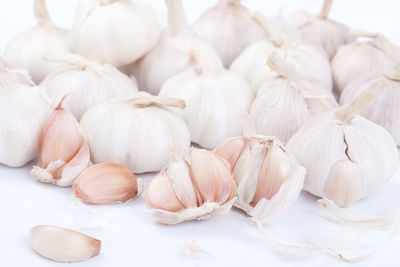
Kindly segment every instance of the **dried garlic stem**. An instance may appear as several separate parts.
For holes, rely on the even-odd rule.
[[[320,18],[324,19],[324,20],[328,19],[329,13],[330,13],[333,2],[333,0],[325,0],[324,3],[323,7],[320,13]]]
[[[360,30],[352,29],[351,28],[350,34],[351,36],[356,37],[372,38],[376,38],[378,35],[377,33],[369,32]]]
[[[183,109],[186,107],[185,101],[181,99],[177,98],[167,98],[156,96],[143,96],[145,97],[140,97],[132,100],[132,102],[136,107],[140,108],[144,108],[152,106],[167,107],[174,107],[178,108]]]
[[[270,20],[266,17],[260,12],[256,11],[253,15],[253,19],[259,24],[270,37],[271,40],[275,46],[280,47],[284,44],[284,37],[282,33],[279,29],[275,24],[275,23]]]
[[[290,80],[296,75],[296,71],[294,67],[276,53],[273,53],[269,58],[267,64],[271,69],[271,70],[275,72],[282,77],[286,78]]]
[[[35,0],[34,5],[34,12],[39,24],[43,25],[48,24],[52,24],[52,22],[46,6],[45,0]]]
[[[169,23],[168,29],[171,33],[178,34],[186,33],[186,32],[190,31],[189,28],[187,20],[185,16],[184,8],[183,7],[182,0],[165,0],[167,5],[168,11],[168,25]]]
[[[208,73],[215,74],[217,71],[217,65],[210,59],[208,55],[207,55],[202,51],[198,49],[192,49],[190,53],[190,59],[191,61],[194,65],[194,69],[198,75],[200,75]]]
[[[398,62],[400,62],[400,48],[392,43],[384,36],[379,34],[377,37],[372,40],[372,45],[373,45],[378,49],[382,51],[385,55],[393,59]]]

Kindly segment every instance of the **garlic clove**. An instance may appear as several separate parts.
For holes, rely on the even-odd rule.
[[[59,227],[46,225],[34,226],[30,231],[30,243],[34,251],[40,255],[51,260],[59,262],[77,262],[86,260],[99,254],[101,247],[101,241],[75,231]]]
[[[240,138],[233,138],[228,140],[224,142],[215,149],[214,153],[223,158],[229,163],[231,167],[231,171],[233,171],[238,160],[248,142],[247,138],[242,137],[238,137]]]

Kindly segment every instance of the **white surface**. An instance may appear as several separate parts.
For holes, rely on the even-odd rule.
[[[131,266],[305,266],[348,266],[331,257],[323,256],[310,260],[302,260],[289,258],[276,253],[271,249],[255,226],[240,212],[234,210],[225,216],[217,215],[208,220],[199,222],[188,222],[173,226],[164,226],[154,223],[147,213],[143,196],[125,204],[98,207],[87,206],[72,198],[72,189],[37,183],[28,173],[32,164],[24,168],[12,169],[0,166],[0,267],[27,266],[60,266],[37,255],[31,250],[28,240],[29,229],[38,224],[52,224],[84,231],[82,224],[97,221],[102,222],[106,228],[102,231],[86,231],[86,233],[102,238],[103,243],[101,255],[83,263],[71,264],[71,266],[116,266],[120,267]],[[400,43],[400,36],[398,32],[398,10],[400,10],[400,0],[336,0],[331,16],[356,28],[384,33],[395,42]],[[328,228],[339,228],[321,217],[318,208],[314,202],[318,199],[304,192],[298,201],[278,224],[271,227],[271,231],[285,239],[307,244],[307,238],[310,234]],[[19,32],[35,23],[31,10],[32,0],[0,0],[0,52],[4,51],[8,41]],[[353,206],[352,210],[373,214],[388,208],[398,209],[400,201],[400,174],[397,174],[379,193],[364,200]],[[264,1],[260,0],[242,1],[253,9],[258,9],[269,15],[276,14],[284,3],[292,9],[301,6],[311,11],[318,11],[321,5],[321,0]],[[355,266],[384,266],[391,267],[400,266],[400,234],[397,234],[386,249],[376,256]],[[60,1],[48,1],[49,8],[55,22],[59,25],[66,27],[71,25],[76,0]],[[207,250],[216,257],[215,261],[198,261],[185,256],[177,247],[189,239],[195,239],[201,247]],[[384,241],[389,233],[371,231],[363,234],[363,251],[343,251],[350,256],[359,255]],[[185,0],[186,8],[191,21],[214,1]],[[150,1],[159,12],[165,14],[163,0]],[[98,212],[95,220],[86,214],[83,207]],[[151,175],[145,175],[144,180],[147,185]]]

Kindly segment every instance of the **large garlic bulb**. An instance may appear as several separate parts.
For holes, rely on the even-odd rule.
[[[79,120],[86,110],[95,104],[116,97],[134,93],[139,91],[134,81],[119,71],[113,66],[108,64],[95,61],[88,60],[81,56],[72,54],[67,54],[53,59],[64,63],[64,67],[59,68],[52,73],[40,84],[45,89],[55,107],[64,96],[69,95],[64,101],[63,106],[72,112],[77,119]]]
[[[56,55],[60,53],[66,53],[71,51],[71,45],[70,30],[62,29],[53,24],[45,5],[45,0],[35,0],[34,5],[34,9],[35,15],[39,24],[25,31],[14,38],[9,44],[6,49],[4,59],[8,66],[15,68],[23,68],[27,69],[35,82],[35,83],[39,83],[51,72],[61,64],[59,63],[46,61],[43,57],[47,55]]]
[[[255,42],[267,38],[262,28],[254,21],[250,12],[247,8],[240,4],[240,0],[219,0],[216,6],[209,9],[199,17],[193,26],[193,30],[196,35],[207,43],[217,51],[223,62],[225,67],[229,67],[234,60],[250,45]]]
[[[287,144],[287,148],[307,170],[306,180],[304,186],[305,190],[319,197],[326,197],[341,206],[347,206],[378,191],[386,181],[392,177],[398,166],[399,156],[396,144],[391,135],[382,127],[358,115],[377,95],[368,89],[353,102],[331,111],[314,117],[305,123]]]
[[[300,41],[299,36],[289,34],[279,25],[274,21],[269,20],[260,13],[256,11],[254,18],[264,29],[271,38],[272,43],[266,40],[259,41],[249,46],[231,65],[230,70],[234,71],[240,74],[248,80],[253,90],[257,92],[262,83],[267,79],[271,78],[273,73],[266,63],[269,57],[272,53],[278,53],[294,66],[297,72],[301,75],[317,81],[321,87],[329,91],[332,91],[332,77],[330,63],[329,59],[321,48],[304,44]]]
[[[133,72],[138,81],[139,87],[142,90],[157,95],[165,81],[177,74],[189,68],[192,64],[190,50],[197,49],[202,51],[214,62],[222,65],[221,61],[213,49],[198,39],[192,34],[185,17],[182,0],[165,0],[168,8],[168,16],[169,24],[167,29],[163,31],[160,42],[148,54],[132,67]]]
[[[189,127],[193,142],[205,148],[213,148],[223,141],[231,137],[242,135],[242,114],[247,113],[249,109],[254,97],[253,93],[248,84],[243,78],[236,74],[226,70],[220,65],[210,61],[207,55],[195,50],[192,56],[196,63],[194,67],[168,80],[161,89],[160,95],[166,97],[177,97],[185,100],[187,107],[179,113]]]
[[[389,71],[398,63],[400,63],[400,48],[391,43],[388,39],[381,35],[370,34],[371,40],[366,42],[354,42],[342,47],[335,56],[332,61],[332,67],[335,89],[340,93],[344,90],[347,84],[353,80],[365,76],[378,76],[385,71]],[[365,36],[366,34],[359,33],[359,35]]]
[[[257,133],[268,136],[275,136],[285,144],[297,131],[302,125],[306,121],[313,116],[337,107],[337,103],[332,94],[323,89],[314,81],[300,76],[289,62],[276,54],[272,54],[268,61],[269,66],[277,75],[266,81],[262,85],[259,90],[256,98],[252,105],[250,113],[255,125]]]
[[[140,58],[156,45],[160,35],[160,28],[157,17],[152,8],[145,0],[81,0],[78,5],[73,28],[74,48],[75,52],[81,53],[88,58],[98,60],[109,63],[116,66],[121,66],[130,64]]]
[[[88,110],[81,119],[81,125],[87,137],[91,150],[92,161],[95,163],[110,162],[120,164],[128,168],[135,173],[141,173],[159,171],[172,159],[171,148],[180,156],[184,155],[189,151],[190,141],[190,134],[188,129],[183,120],[178,117],[171,112],[168,107],[184,108],[185,104],[182,99],[165,98],[151,95],[142,92],[132,96],[121,97],[96,105]]]
[[[0,58],[0,154],[0,163],[12,167],[21,167],[37,157],[39,151],[39,147],[41,131],[51,114],[51,108],[49,102],[48,104],[38,87],[32,87],[33,83],[30,78],[29,74],[25,71],[15,70],[9,70],[4,67],[3,63]]]

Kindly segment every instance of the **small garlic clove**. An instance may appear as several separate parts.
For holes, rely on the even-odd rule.
[[[77,262],[86,260],[99,254],[101,246],[101,241],[75,231],[55,226],[42,225],[33,227],[30,231],[30,243],[34,251],[40,255],[51,260],[59,262]]]
[[[85,170],[75,181],[73,185],[73,188],[75,196],[87,203],[94,204],[108,204],[127,201],[137,196],[138,192],[138,179],[131,171],[122,165],[111,163],[102,163],[93,166]]]
[[[248,139],[244,137],[240,137],[238,138],[233,138],[226,141],[217,147],[214,153],[228,161],[231,167],[231,171],[233,171],[238,160],[248,142]]]

